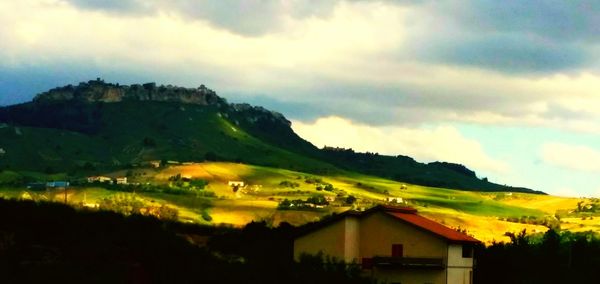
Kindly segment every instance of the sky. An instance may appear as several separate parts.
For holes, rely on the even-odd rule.
[[[392,155],[409,155],[422,162],[441,160],[464,164],[492,182],[536,189],[552,194],[570,196],[600,196],[600,1],[570,1],[418,0],[278,0],[105,0],[0,0],[0,106],[29,101],[35,94],[54,87],[100,78],[110,82],[125,84],[151,82],[193,87],[204,84],[232,102],[247,102],[279,111],[291,120],[297,133],[317,146],[337,146]]]

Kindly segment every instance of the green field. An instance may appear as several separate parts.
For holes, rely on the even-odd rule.
[[[141,168],[105,174],[114,177],[129,174],[129,183],[152,184],[164,187],[163,192],[129,191],[112,186],[111,190],[98,186],[84,185],[72,187],[67,193],[69,204],[100,204],[103,199],[128,196],[146,204],[167,205],[178,210],[180,220],[184,222],[242,225],[252,221],[266,221],[274,225],[283,222],[299,225],[318,220],[323,216],[351,209],[363,209],[379,204],[385,204],[387,197],[403,198],[401,205],[415,207],[423,215],[455,228],[463,228],[483,241],[504,240],[504,233],[508,231],[515,232],[526,228],[529,232],[546,230],[543,226],[505,221],[510,218],[553,218],[554,212],[574,208],[579,199],[530,194],[498,192],[498,193],[462,191],[413,185],[360,174],[339,174],[331,176],[324,176],[282,169],[234,163],[209,162],[184,165],[176,165],[157,169]],[[29,198],[64,202],[64,193],[31,190],[7,187],[0,191],[0,196],[7,198]],[[323,208],[309,208],[290,210],[278,210],[277,206],[283,200],[305,200],[310,197],[321,195],[336,199]],[[177,175],[190,179],[200,179],[210,182],[204,189],[187,190],[183,193],[172,190],[173,182],[168,179]],[[593,219],[583,223],[565,219],[563,227],[576,230],[595,229],[600,227]],[[236,192],[228,185],[228,181],[242,181],[247,185]],[[329,191],[316,189],[319,184],[332,184],[333,190]],[[356,202],[350,205],[345,202],[348,196],[356,196]],[[294,183],[298,186],[293,188],[280,185],[285,181]],[[202,217],[210,214],[210,221]],[[318,180],[317,184],[306,182]]]

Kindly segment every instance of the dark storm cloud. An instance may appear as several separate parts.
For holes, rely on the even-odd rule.
[[[571,41],[596,42],[600,41],[600,1],[592,0],[575,0],[571,1],[555,0],[533,0],[529,1],[509,0],[502,1],[486,0],[473,1],[468,5],[460,4],[460,9],[457,6],[455,18],[465,26],[484,32],[497,31],[523,33],[533,33],[537,35],[558,41]]]
[[[592,49],[600,43],[600,1],[499,1],[483,0],[481,1],[444,1],[437,5],[426,5],[421,12],[430,16],[427,25],[428,31],[415,37],[413,47],[417,56],[424,60],[454,65],[467,65],[509,73],[544,73],[567,72],[579,69],[596,69],[599,59]]]
[[[593,56],[584,45],[569,43],[562,43],[534,36],[521,34],[496,34],[485,36],[476,36],[472,38],[468,37],[453,41],[436,37],[418,47],[418,52],[423,60],[452,64],[458,64],[478,67],[510,73],[543,73],[574,70],[584,67],[593,62]]]

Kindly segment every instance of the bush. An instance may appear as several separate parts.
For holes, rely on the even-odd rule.
[[[213,220],[212,215],[211,217],[207,210],[203,210],[201,215],[202,219],[208,222],[211,222]]]

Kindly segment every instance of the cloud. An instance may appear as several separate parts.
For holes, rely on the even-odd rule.
[[[413,128],[427,124],[443,122],[459,122],[488,125],[545,127],[573,131],[600,133],[600,98],[596,95],[600,85],[600,75],[584,69],[574,75],[538,73],[534,76],[522,76],[490,70],[425,61],[410,56],[414,43],[444,34],[427,27],[428,21],[444,21],[461,10],[456,8],[443,17],[431,17],[437,2],[367,1],[335,2],[326,16],[310,16],[314,7],[298,16],[280,1],[265,1],[284,8],[277,14],[285,18],[282,33],[266,33],[258,37],[241,36],[216,27],[203,20],[193,21],[169,12],[97,12],[97,5],[109,5],[112,10],[145,9],[119,2],[79,1],[76,7],[57,0],[0,2],[0,68],[7,72],[18,69],[21,74],[28,74],[34,86],[36,80],[44,81],[45,74],[66,74],[55,85],[71,83],[98,77],[123,83],[131,82],[130,78],[176,84],[192,87],[205,84],[234,100],[245,101],[258,96],[261,102],[278,108],[283,105],[295,119],[309,120],[330,114],[377,126],[393,125]],[[25,97],[23,91],[4,87],[0,95]],[[487,63],[471,59],[473,65],[482,64],[495,65],[493,61],[504,62],[500,54],[496,60],[491,54]],[[516,65],[537,66],[535,62],[521,62],[515,59]],[[505,37],[498,37],[492,46],[502,46]],[[457,49],[463,48],[458,37],[453,42]],[[302,1],[293,1],[294,5],[310,5]],[[567,48],[567,58],[577,52]],[[462,22],[447,26],[461,27]],[[153,5],[167,5],[156,0]],[[479,54],[474,50],[462,54]],[[423,39],[414,40],[418,33]],[[6,103],[17,100],[2,100]]]
[[[531,33],[548,38],[552,38],[562,41],[574,41],[578,40],[589,41],[600,41],[596,35],[600,33],[600,19],[598,15],[600,11],[600,2],[592,0],[573,1],[547,0],[521,1],[517,0],[500,1],[487,0],[470,1],[469,5],[459,5],[462,3],[455,1],[447,1],[454,4],[457,9],[455,14],[456,18],[463,25],[482,32],[492,32],[497,31],[515,33]]]
[[[540,155],[543,162],[555,166],[570,170],[587,172],[600,173],[600,150],[585,146],[564,144],[555,142],[551,142],[544,144],[541,148]]]
[[[302,137],[319,146],[338,146],[350,148],[359,151],[368,151],[391,155],[408,155],[422,161],[446,161],[464,164],[475,169],[498,174],[510,171],[510,167],[506,163],[493,159],[485,153],[482,147],[477,141],[466,138],[455,128],[450,126],[440,126],[432,128],[375,127],[353,122],[339,117],[326,117],[318,119],[312,123],[305,123],[298,121],[293,121],[293,129]]]
[[[192,21],[205,21],[214,26],[239,34],[247,36],[261,36],[269,33],[281,31],[287,20],[296,18],[321,17],[329,15],[338,1],[292,1],[270,0],[222,0],[218,1],[204,0],[155,0],[151,1],[131,0],[116,0],[104,1],[82,0],[66,0],[71,4],[78,8],[101,11],[118,14],[132,15],[142,17],[150,15],[155,16],[162,13],[173,14]]]
[[[491,35],[479,34],[475,36],[461,36],[449,35],[453,39],[443,38],[432,39],[425,44],[418,46],[418,52],[423,60],[448,64],[462,65],[488,69],[509,73],[549,73],[578,70],[577,68],[589,66],[593,61],[593,57],[586,48],[578,44],[567,44],[525,34],[492,34]]]

